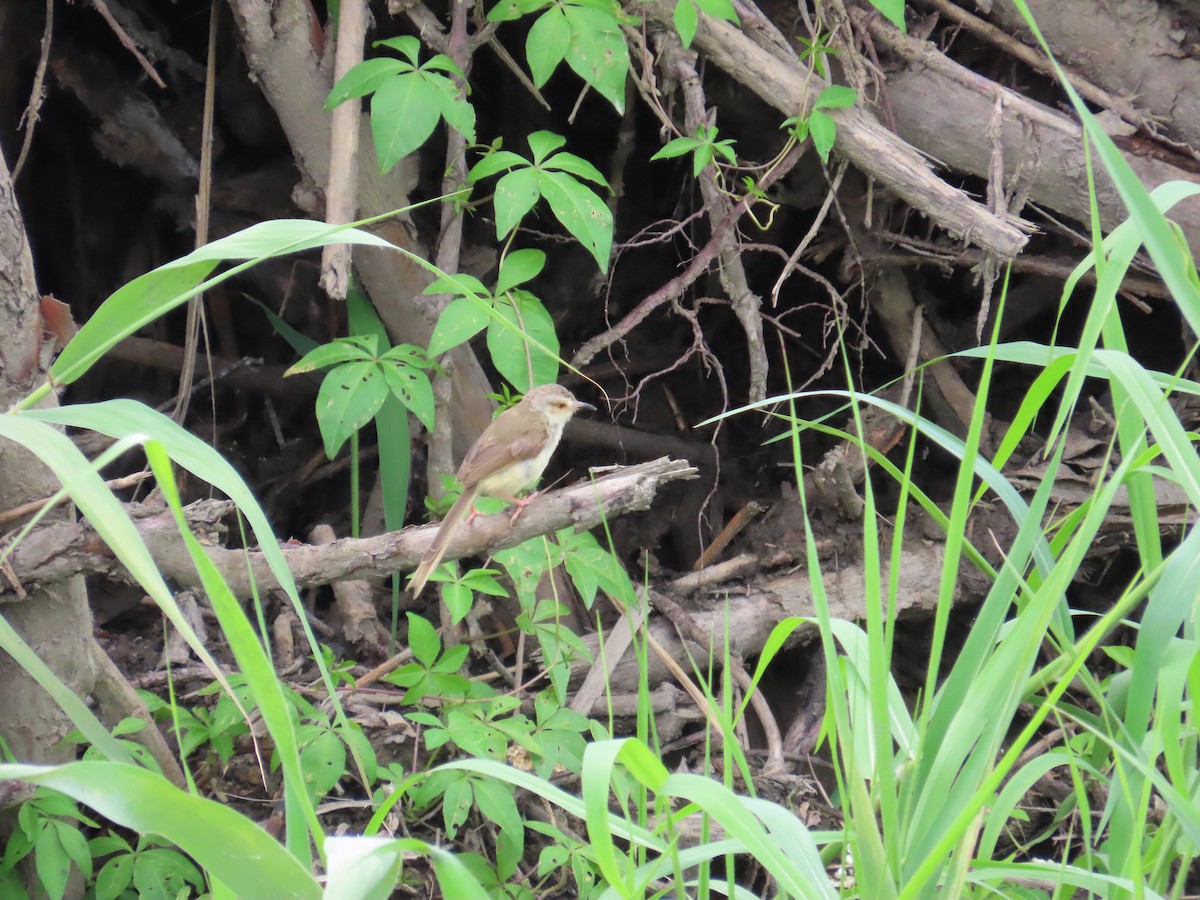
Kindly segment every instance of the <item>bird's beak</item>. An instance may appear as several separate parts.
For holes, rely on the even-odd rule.
[[[577,410],[584,409],[595,411],[597,408],[593,405],[589,403],[581,401],[576,400],[576,406]]]

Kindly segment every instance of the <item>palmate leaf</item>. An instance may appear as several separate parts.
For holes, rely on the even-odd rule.
[[[316,414],[327,456],[332,460],[343,444],[370,421],[383,403],[388,393],[388,385],[378,364],[372,361],[350,363],[336,367],[323,379],[316,402]]]
[[[693,0],[677,0],[673,15],[673,21],[681,42],[685,48],[690,48],[693,39],[698,25],[698,10]]]
[[[530,29],[526,42],[526,57],[534,83],[539,88],[545,84],[566,55],[571,36],[569,23],[561,7],[553,5],[535,21]]]
[[[540,130],[530,134],[526,139],[533,155],[533,162],[540,165],[551,153],[565,145],[567,138],[547,130]]]
[[[536,277],[545,267],[546,255],[543,251],[536,249],[521,249],[508,254],[502,259],[497,280],[496,293],[501,294]]]
[[[491,318],[488,305],[485,301],[469,297],[460,297],[449,304],[442,310],[430,340],[428,351],[429,357],[435,357],[472,338],[486,327]]]
[[[375,91],[371,106],[371,128],[381,171],[386,172],[395,166],[401,159],[421,146],[433,132],[442,114],[443,101],[437,90],[417,72],[390,78]]]
[[[326,101],[324,108],[328,111],[349,99],[364,96],[375,91],[390,78],[411,68],[405,64],[393,59],[383,57],[366,60],[353,67],[335,84]]]
[[[607,272],[613,231],[613,220],[611,210],[594,192],[567,174],[558,172],[542,172],[538,181],[541,193],[560,222],[593,256],[602,272]]]
[[[604,187],[608,187],[608,183],[600,171],[588,161],[574,154],[566,152],[560,152],[545,161],[542,167],[545,170],[555,170],[567,172],[580,178],[591,181]]]
[[[354,336],[333,341],[316,347],[303,356],[300,360],[288,369],[285,375],[308,373],[318,369],[350,362],[374,359],[378,352],[377,336]]]
[[[432,431],[434,426],[435,402],[431,384],[425,372],[410,363],[387,361],[386,356],[382,368],[383,378],[392,395],[396,397],[420,420],[427,430]]]
[[[509,293],[507,302],[498,302],[493,313],[494,318],[488,330],[487,343],[495,367],[518,391],[525,392],[535,385],[551,383],[557,380],[559,345],[552,317],[539,300],[528,292],[516,290]],[[540,343],[545,350],[538,347],[532,341]]]
[[[426,75],[425,77],[437,87],[441,102],[441,113],[447,124],[463,135],[467,142],[473,144],[476,140],[476,116],[474,108],[468,101],[460,97],[457,88],[450,80],[438,75]],[[441,83],[433,82],[437,78]]]
[[[625,80],[630,67],[628,49],[617,20],[610,10],[576,6],[564,6],[564,13],[570,26],[571,38],[565,58],[568,64],[577,74],[610,102],[619,114],[624,112]]]
[[[525,167],[504,175],[497,183],[493,201],[496,214],[496,224],[497,238],[502,239],[508,235],[530,211],[540,197],[538,172],[534,168]]]

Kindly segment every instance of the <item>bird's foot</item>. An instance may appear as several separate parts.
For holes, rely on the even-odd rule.
[[[517,520],[526,507],[538,496],[539,492],[535,491],[524,498],[513,498],[513,503],[516,508],[513,513],[510,520],[510,525],[515,524]]]

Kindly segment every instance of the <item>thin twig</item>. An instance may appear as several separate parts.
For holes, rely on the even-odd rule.
[[[94,6],[113,31],[122,45],[132,54],[146,73],[159,88],[166,89],[166,85],[151,64],[141,52],[133,41],[111,13],[104,0],[92,0]]]
[[[213,134],[215,113],[217,19],[219,10],[218,0],[211,0],[202,129],[199,180],[196,202],[196,248],[208,243],[212,175]],[[190,405],[199,337],[203,333],[210,378],[212,374],[212,359],[206,321],[203,292],[191,298],[188,304],[183,365],[172,419],[182,425]],[[214,398],[213,422],[216,419]]]
[[[40,51],[39,59],[31,89],[29,102],[21,117],[18,128],[26,128],[21,149],[11,174],[11,180],[15,183],[19,177],[31,146],[35,126],[40,117],[40,110],[45,98],[44,83],[52,37],[54,6],[55,0],[46,0],[46,16]]]

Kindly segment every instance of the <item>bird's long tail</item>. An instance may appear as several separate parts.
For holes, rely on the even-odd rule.
[[[466,514],[473,506],[478,494],[478,487],[466,488],[453,505],[443,520],[433,541],[419,565],[411,577],[408,586],[414,598],[418,596],[426,584],[430,575],[440,563],[450,542],[460,527]]]

